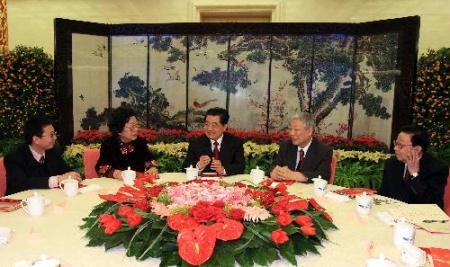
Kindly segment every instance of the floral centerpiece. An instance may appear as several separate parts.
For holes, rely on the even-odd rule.
[[[105,201],[95,207],[87,218],[83,219],[84,223],[81,228],[87,230],[86,237],[90,240],[88,246],[103,246],[107,249],[121,245],[126,249],[126,255],[142,260],[152,257],[161,258],[160,266],[187,266],[191,265],[214,266],[234,266],[237,261],[241,266],[268,265],[278,259],[283,258],[292,264],[297,265],[296,255],[303,255],[309,252],[318,253],[317,248],[326,237],[325,231],[335,227],[329,214],[313,199],[304,199],[288,194],[285,184],[279,183],[275,187],[269,179],[258,185],[233,184],[222,181],[196,181],[188,183],[167,183],[159,185],[152,184],[151,177],[147,176],[136,180],[134,187],[126,186],[120,188],[116,194],[99,195]]]

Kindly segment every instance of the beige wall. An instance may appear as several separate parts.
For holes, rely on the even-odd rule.
[[[277,11],[275,19],[280,22],[358,22],[417,15],[421,16],[421,25],[419,47],[419,52],[423,53],[429,48],[450,47],[450,0],[317,0],[230,0],[226,1],[214,0],[7,0],[8,10],[9,36],[9,44],[10,50],[19,44],[43,47],[46,52],[53,54],[54,44],[53,21],[55,17],[105,23],[153,23],[192,22],[196,20],[195,7],[207,4],[223,3],[240,5],[244,2],[249,5],[271,4],[275,5]]]

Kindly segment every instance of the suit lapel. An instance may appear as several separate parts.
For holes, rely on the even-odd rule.
[[[205,135],[203,135],[203,137],[201,141],[202,142],[201,149],[202,147],[202,151],[200,151],[200,155],[204,155],[205,154],[211,156],[213,155],[213,151],[212,151],[210,139]]]
[[[230,149],[229,149],[231,145],[230,142],[228,135],[227,136],[224,132],[220,150],[220,158],[222,162],[225,160],[227,163],[228,161],[224,159],[227,159],[228,159],[229,155],[229,153],[228,153]]]
[[[292,144],[292,146],[290,146],[288,154],[288,168],[292,170],[295,170],[296,166],[297,154],[298,150],[298,146],[296,146]]]
[[[26,154],[25,154],[26,159],[26,163],[28,166],[28,168],[33,168],[39,164],[33,156],[33,155],[29,147],[28,146],[24,149],[26,149]]]
[[[301,167],[301,169],[314,169],[315,162],[314,161],[314,155],[318,154],[317,153],[317,143],[315,139],[312,139],[312,141],[310,147],[309,147],[302,164]]]

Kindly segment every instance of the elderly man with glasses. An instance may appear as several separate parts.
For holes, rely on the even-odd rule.
[[[378,191],[379,194],[408,203],[421,204],[436,204],[442,208],[443,206],[443,196],[449,170],[448,165],[436,158],[426,151],[429,141],[427,134],[424,130],[413,126],[404,126],[401,130],[397,138],[394,142],[394,146],[395,156],[385,162],[382,185]]]
[[[57,134],[52,124],[47,118],[35,117],[26,122],[24,130],[24,138],[25,143],[19,145],[10,153],[6,156],[4,160],[7,176],[7,195],[30,189],[39,188],[53,188],[58,187],[60,182],[70,177],[74,179],[81,180],[80,176],[77,172],[72,171],[62,158],[62,152],[55,146]]]
[[[271,178],[286,180],[292,180],[307,183],[320,175],[322,179],[329,180],[331,171],[332,149],[327,145],[318,141],[314,136],[315,120],[313,115],[309,113],[302,113],[292,117],[289,132],[290,140],[280,144],[277,161],[276,165],[271,172]]]

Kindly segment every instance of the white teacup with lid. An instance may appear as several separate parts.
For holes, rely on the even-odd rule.
[[[370,212],[373,204],[373,200],[372,196],[366,194],[368,193],[364,192],[360,195],[356,196],[356,209],[359,214],[364,215],[368,215]]]
[[[258,165],[257,167],[256,165],[256,169],[252,169],[250,172],[250,175],[254,184],[258,184],[263,181],[265,174],[263,170],[259,169]]]
[[[426,252],[418,247],[408,244],[404,246],[403,247],[401,251],[401,261],[407,265],[405,266],[412,267],[418,267],[425,266],[426,264],[427,257]]]
[[[415,240],[415,234],[416,230],[414,225],[411,224],[403,217],[398,220],[394,226],[393,235],[393,240],[396,247],[400,249],[408,245],[413,245]]]
[[[69,178],[65,180],[61,181],[59,186],[64,192],[68,197],[73,197],[77,195],[79,187],[79,183],[78,180],[74,179],[69,176]]]
[[[134,181],[136,178],[136,172],[130,169],[132,168],[128,167],[128,169],[121,172],[124,184],[132,186],[133,184],[134,186]]]
[[[371,258],[367,260],[366,265],[368,267],[396,267],[396,264],[392,261],[387,258],[386,258],[384,254],[380,254],[378,258]]]
[[[324,196],[326,192],[326,188],[328,183],[329,182],[323,179],[322,178],[320,174],[317,178],[313,178],[311,179],[314,183],[314,190],[316,195],[320,196]]]
[[[33,196],[29,197],[21,202],[21,205],[26,212],[33,217],[37,217],[42,215],[44,212],[46,199],[41,195],[34,191]]]
[[[191,164],[189,167],[185,168],[186,172],[186,180],[189,181],[197,179],[199,173],[199,169],[194,167]]]

